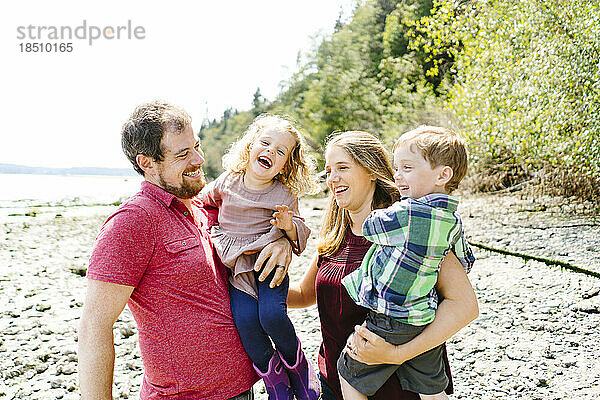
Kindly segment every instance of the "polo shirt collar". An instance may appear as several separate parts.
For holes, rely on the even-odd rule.
[[[141,188],[142,192],[151,196],[157,199],[163,203],[166,207],[170,207],[172,203],[177,198],[174,194],[169,193],[160,187],[147,181],[143,181],[141,184]]]
[[[434,207],[446,209],[452,212],[456,212],[458,207],[459,201],[457,197],[446,194],[440,193],[434,193],[422,197],[418,199],[419,201],[430,205]]]

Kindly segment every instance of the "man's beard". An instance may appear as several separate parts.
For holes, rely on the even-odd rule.
[[[165,182],[161,173],[159,171],[159,181],[160,187],[169,193],[181,199],[189,199],[194,197],[198,195],[198,194],[206,184],[205,177],[202,171],[201,179],[191,182],[186,182],[185,178],[183,178],[182,184],[178,186],[173,186]]]

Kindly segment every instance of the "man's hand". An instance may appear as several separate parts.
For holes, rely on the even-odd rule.
[[[269,286],[272,288],[279,285],[285,277],[292,258],[292,246],[286,238],[281,238],[266,246],[260,253],[255,264],[255,271],[262,271],[259,277],[259,281],[264,281],[269,274],[276,268],[273,278]]]
[[[275,205],[277,211],[273,213],[273,219],[270,221],[272,225],[276,226],[276,227],[285,231],[290,231],[294,228],[293,219],[293,211],[290,210],[288,206],[284,205]]]

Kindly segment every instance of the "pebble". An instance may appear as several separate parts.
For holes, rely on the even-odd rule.
[[[469,277],[479,299],[480,317],[448,341],[448,352],[453,373],[456,399],[600,399],[600,279],[536,262],[475,249],[477,261]],[[103,221],[115,209],[103,207],[88,207],[84,209],[61,212],[62,218],[44,218],[42,213],[35,218],[2,221],[7,235],[0,245],[0,365],[0,399],[79,399],[76,345],[79,314],[85,298],[86,280],[82,276],[95,237]],[[592,220],[559,212],[551,201],[543,207],[519,196],[463,196],[460,207],[468,237],[474,241],[536,255],[552,254],[551,257],[600,272],[600,227]],[[138,400],[143,370],[134,321],[127,307],[115,325],[116,360],[114,382],[115,398]],[[290,269],[290,280],[299,281],[314,254],[315,242],[326,203],[323,199],[302,199],[302,212],[313,232],[307,250],[295,259]],[[316,306],[305,309],[293,309],[289,312],[309,360],[315,365],[321,339]],[[259,381],[254,388],[256,400],[267,400],[263,384]]]

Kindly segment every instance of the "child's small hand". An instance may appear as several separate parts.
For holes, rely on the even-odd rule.
[[[293,215],[293,211],[290,210],[288,206],[282,205],[275,206],[278,211],[273,213],[273,218],[270,222],[275,226],[282,230],[289,231],[293,230],[294,226],[293,219],[292,220]]]

